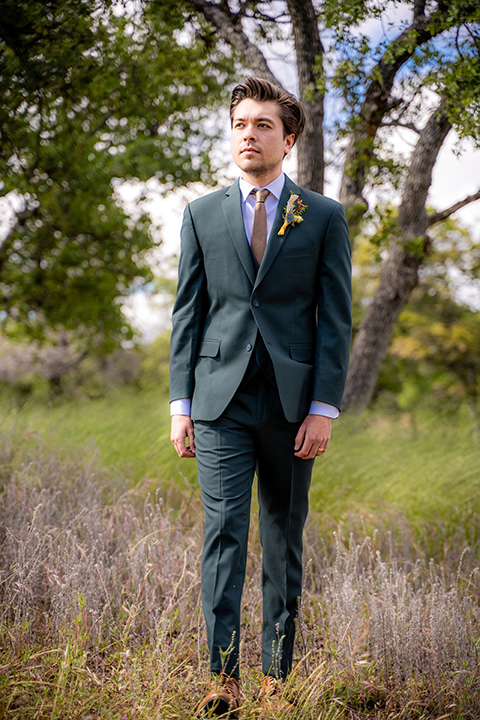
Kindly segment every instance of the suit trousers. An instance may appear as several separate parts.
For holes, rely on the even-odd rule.
[[[303,460],[294,456],[294,441],[300,424],[286,421],[274,380],[262,372],[253,361],[237,393],[220,418],[211,422],[196,420],[195,425],[195,438],[199,480],[205,512],[205,535],[202,565],[202,602],[206,625],[212,672],[239,675],[240,629],[241,600],[245,576],[252,487],[255,471],[258,480],[259,527],[262,550],[263,628],[262,635],[262,669],[264,674],[285,678],[292,666],[295,626],[302,586],[302,536],[308,509],[308,496],[314,460]]]

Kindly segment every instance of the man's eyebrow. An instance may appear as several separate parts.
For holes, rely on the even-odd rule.
[[[252,119],[256,122],[268,122],[272,123],[273,122],[273,118],[267,116],[265,117],[257,117]],[[242,121],[240,122],[245,122],[246,118],[242,117],[234,117],[232,122]]]

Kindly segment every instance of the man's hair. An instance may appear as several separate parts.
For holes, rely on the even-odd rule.
[[[285,135],[291,134],[295,134],[295,141],[299,138],[303,131],[306,119],[305,112],[301,104],[292,94],[264,79],[247,76],[244,82],[237,85],[232,91],[230,107],[230,118],[232,123],[235,109],[244,99],[251,99],[260,102],[265,102],[272,101],[278,104],[280,108],[280,116],[283,123]]]

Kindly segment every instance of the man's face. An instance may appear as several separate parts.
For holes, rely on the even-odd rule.
[[[284,155],[290,151],[294,143],[294,134],[284,136],[284,129],[278,104],[272,101],[260,102],[250,99],[245,99],[239,103],[234,112],[232,123],[231,146],[233,159],[242,172],[242,177],[254,185],[266,185],[280,175]]]

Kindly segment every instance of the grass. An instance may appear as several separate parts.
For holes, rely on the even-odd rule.
[[[457,525],[459,519],[470,518],[470,527],[476,539],[477,518],[480,514],[480,446],[470,419],[459,412],[455,417],[424,413],[415,418],[410,414],[388,417],[365,413],[358,417],[343,416],[335,423],[329,452],[315,465],[311,495],[311,509],[321,515],[326,528],[345,522],[350,526],[359,517],[369,526],[369,517],[390,523],[390,515],[400,515],[429,535],[441,516],[443,527]],[[177,459],[169,439],[168,401],[163,393],[152,391],[139,391],[128,388],[114,390],[110,395],[95,399],[81,398],[49,404],[35,400],[18,407],[10,395],[0,396],[1,430],[25,429],[41,434],[42,440],[58,451],[66,447],[91,454],[97,451],[102,465],[113,466],[128,477],[132,486],[140,482],[150,488],[161,487],[165,492],[174,485],[185,491],[196,487],[196,463]]]
[[[165,466],[168,459],[165,447],[169,447],[168,406],[165,397],[156,392],[138,391],[133,388],[121,389],[114,389],[110,395],[93,399],[85,397],[67,400],[60,399],[50,404],[34,399],[19,406],[14,397],[5,393],[0,399],[4,427],[40,431],[58,450],[66,446],[91,453],[96,449],[103,464],[121,467],[134,483],[149,476],[157,480],[160,476],[171,471],[173,455]]]
[[[189,720],[208,683],[208,664],[199,594],[203,515],[195,484],[195,463],[176,460],[168,438],[168,416],[164,397],[129,390],[95,401],[77,400],[44,407],[38,401],[17,408],[3,396],[0,450],[0,719],[121,720]],[[480,714],[478,532],[480,452],[467,418],[391,417],[369,414],[338,420],[329,452],[316,465],[311,494],[312,507],[305,540],[305,589],[298,630],[295,670],[284,691],[295,704],[295,720],[438,720],[442,718],[477,720]],[[242,719],[282,717],[259,700],[260,549],[257,528],[253,522],[243,608]]]

